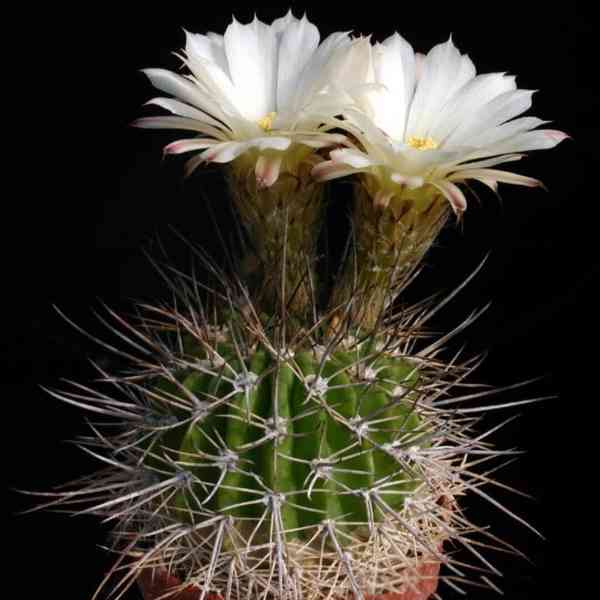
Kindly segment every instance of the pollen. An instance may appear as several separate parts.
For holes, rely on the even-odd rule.
[[[431,138],[423,138],[415,136],[408,137],[407,144],[410,146],[418,150],[430,150],[438,148],[439,144]]]
[[[277,115],[277,112],[270,112],[258,120],[258,125],[265,131],[271,131],[273,127],[273,123]]]

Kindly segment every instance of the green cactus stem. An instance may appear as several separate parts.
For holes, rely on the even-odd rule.
[[[183,410],[173,410],[173,397],[194,398],[202,408],[203,416],[153,440],[154,448],[145,458],[144,464],[161,472],[164,479],[173,478],[182,467],[193,477],[189,493],[183,491],[173,499],[173,507],[195,522],[195,511],[208,510],[220,515],[258,519],[268,502],[278,498],[282,530],[287,539],[309,540],[315,527],[325,519],[334,519],[358,524],[347,527],[349,534],[359,530],[367,534],[381,518],[381,511],[374,511],[364,496],[377,489],[378,483],[387,482],[384,497],[392,509],[401,510],[406,496],[411,494],[420,482],[418,473],[409,467],[401,452],[423,442],[426,434],[414,406],[417,373],[414,365],[401,357],[369,352],[367,342],[352,351],[337,350],[328,357],[324,350],[304,350],[281,361],[259,346],[245,359],[238,358],[234,345],[228,343],[219,345],[199,363],[177,373],[177,381],[161,384],[160,392],[168,395],[169,401],[155,406],[157,420],[178,419],[185,422]],[[267,524],[257,535],[268,535]],[[174,459],[179,466],[169,468]],[[202,355],[199,346],[193,354]]]

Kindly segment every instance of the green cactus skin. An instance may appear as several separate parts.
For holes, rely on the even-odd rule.
[[[160,394],[199,401],[203,417],[153,438],[154,449],[147,454],[145,462],[165,479],[172,478],[181,467],[192,476],[190,487],[182,489],[171,503],[170,508],[195,523],[197,511],[204,510],[241,519],[258,521],[269,499],[279,499],[282,525],[286,539],[309,539],[313,528],[328,519],[355,524],[346,526],[348,533],[358,533],[380,519],[380,511],[370,509],[364,495],[378,482],[387,479],[385,500],[393,510],[401,510],[405,498],[419,483],[418,477],[397,455],[398,448],[409,448],[424,439],[422,423],[415,410],[412,389],[416,386],[418,377],[414,366],[404,359],[381,353],[370,353],[365,342],[360,350],[337,350],[323,360],[315,350],[302,351],[280,362],[265,348],[258,347],[246,360],[239,359],[232,344],[222,343],[217,345],[212,358],[201,358],[203,353],[199,347],[187,349],[198,357],[198,366],[177,371],[175,382],[162,382],[158,387]],[[183,422],[187,415],[157,401],[155,409],[162,418],[174,417]],[[168,468],[168,457],[179,466]]]
[[[132,367],[115,375],[100,370],[102,390],[73,383],[75,390],[50,394],[110,421],[92,425],[94,436],[81,438],[82,446],[106,466],[91,477],[64,485],[51,503],[75,508],[74,513],[98,515],[113,524],[113,546],[119,557],[112,572],[123,573],[116,589],[125,589],[146,571],[172,574],[184,589],[198,589],[199,600],[217,592],[226,600],[240,600],[258,596],[280,600],[317,600],[351,595],[358,600],[377,594],[408,593],[435,582],[424,573],[436,573],[442,563],[452,578],[466,578],[465,566],[448,559],[443,546],[448,539],[464,546],[491,574],[500,574],[467,537],[475,531],[482,533],[457,510],[457,498],[470,491],[488,497],[479,487],[489,479],[473,469],[504,452],[492,449],[485,433],[474,439],[470,431],[487,407],[459,406],[491,392],[470,385],[456,395],[475,362],[439,361],[439,340],[417,346],[415,341],[429,339],[423,326],[429,315],[421,305],[400,313],[394,327],[371,332],[347,326],[336,314],[289,335],[289,316],[266,316],[244,301],[243,294],[209,321],[211,311],[198,308],[195,294],[181,309],[144,306],[145,315],[131,325],[112,312],[121,327],[115,330],[136,352],[118,352]],[[175,289],[183,294],[192,293],[183,279]],[[499,507],[522,524],[522,519]]]

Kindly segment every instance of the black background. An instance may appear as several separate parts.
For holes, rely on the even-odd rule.
[[[289,5],[212,3],[121,3],[32,9],[21,22],[10,56],[19,74],[9,87],[6,121],[18,134],[5,140],[13,160],[5,174],[3,234],[4,316],[2,397],[4,402],[5,481],[13,488],[44,489],[94,469],[97,465],[67,441],[87,431],[81,412],[50,398],[38,386],[60,386],[60,377],[88,381],[93,375],[89,357],[111,367],[111,357],[79,334],[55,313],[54,304],[81,326],[97,334],[102,330],[92,312],[102,301],[119,310],[129,311],[132,300],[166,298],[165,288],[141,251],[157,254],[160,239],[174,264],[185,268],[190,256],[170,228],[174,228],[219,257],[220,251],[210,212],[227,234],[229,214],[219,171],[211,168],[184,182],[181,159],[161,160],[161,148],[177,134],[134,130],[127,124],[142,114],[157,114],[141,105],[156,93],[138,70],[148,66],[176,69],[179,61],[171,54],[183,44],[182,26],[191,31],[224,30],[233,12],[244,23],[256,13],[265,21],[284,14]],[[477,187],[482,203],[472,199],[461,228],[448,227],[427,259],[427,268],[409,293],[415,300],[437,288],[452,289],[491,251],[486,267],[435,322],[442,331],[456,325],[467,313],[491,300],[491,309],[454,344],[466,343],[469,352],[490,351],[476,379],[498,386],[540,375],[545,379],[529,387],[527,395],[559,394],[559,398],[521,409],[523,416],[496,437],[499,446],[524,448],[528,454],[503,472],[503,480],[536,496],[535,502],[498,491],[496,496],[545,533],[545,542],[482,503],[467,500],[469,513],[526,552],[535,564],[500,556],[506,598],[579,597],[593,589],[593,568],[587,544],[594,543],[596,430],[594,423],[597,399],[597,238],[599,193],[592,160],[598,138],[596,67],[584,71],[583,56],[589,55],[600,32],[575,4],[475,3],[332,3],[292,4],[298,17],[305,7],[324,35],[336,30],[352,30],[382,39],[397,29],[421,52],[452,35],[456,45],[471,56],[479,72],[506,71],[515,74],[520,88],[536,89],[533,113],[574,137],[553,150],[534,153],[514,170],[542,179],[550,191],[503,186],[502,201]],[[100,546],[107,531],[92,517],[73,517],[51,513],[14,516],[33,503],[9,490],[8,575],[25,597],[89,599],[110,561]],[[333,187],[329,224],[333,242],[342,238],[346,220],[347,186],[340,182]],[[468,598],[491,598],[494,593],[473,590]],[[444,598],[455,597],[443,587]]]

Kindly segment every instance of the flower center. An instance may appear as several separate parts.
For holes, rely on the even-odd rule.
[[[277,115],[277,112],[270,112],[258,120],[258,125],[265,131],[271,131],[273,127],[273,123]]]
[[[438,148],[439,144],[431,138],[423,138],[415,136],[408,137],[407,144],[410,146],[418,150],[430,150]]]

